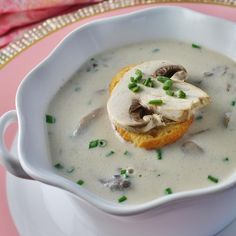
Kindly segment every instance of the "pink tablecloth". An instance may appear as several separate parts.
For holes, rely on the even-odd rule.
[[[24,32],[38,24],[43,20],[54,16],[67,13],[79,8],[95,3],[103,1],[104,0],[55,0],[51,1],[39,0],[20,0],[22,1],[14,0],[4,0],[0,2],[0,48],[4,47],[11,42],[21,37]]]

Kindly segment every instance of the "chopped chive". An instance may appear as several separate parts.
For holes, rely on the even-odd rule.
[[[138,85],[134,82],[130,83],[129,82],[128,88],[131,89],[137,86]]]
[[[131,90],[135,93],[139,91],[141,89],[139,88],[141,87],[137,86],[132,89]]]
[[[123,196],[119,198],[118,201],[120,203],[121,203],[127,200],[127,197],[125,196]]]
[[[76,182],[78,185],[83,185],[84,183],[85,182],[81,179]]]
[[[107,141],[103,139],[99,140],[99,139],[95,140],[90,141],[89,145],[89,149],[94,148],[98,146],[101,147],[105,147],[107,145]]]
[[[66,171],[67,173],[71,173],[76,169],[74,167],[71,167],[67,169]]]
[[[135,73],[137,76],[137,77],[141,79],[143,75],[143,72],[141,70],[137,69],[136,69]]]
[[[157,100],[150,100],[148,103],[152,105],[162,105],[163,104],[163,100],[159,99],[155,99]]]
[[[149,78],[143,81],[143,84],[147,87],[154,87],[154,85],[152,80],[149,76]]]
[[[56,118],[54,116],[46,114],[46,123],[50,123],[51,124],[56,123]]]
[[[156,48],[151,51],[154,53],[159,52],[161,50],[158,48]]]
[[[115,152],[111,150],[111,151],[106,154],[105,156],[108,157],[114,154]]]
[[[137,176],[141,178],[142,176],[142,174],[140,174]]]
[[[134,82],[130,83],[129,82],[128,88],[135,93],[139,91],[140,90],[140,86],[139,86]]]
[[[178,98],[186,98],[186,93],[181,90],[179,90],[178,93]]]
[[[128,155],[130,155],[130,152],[126,150],[123,154],[127,156]]]
[[[79,87],[77,87],[73,90],[77,92],[81,90],[81,88]]]
[[[57,169],[63,169],[64,167],[62,164],[58,163],[53,166]]]
[[[105,147],[107,145],[107,141],[103,139],[101,141],[100,139],[98,143],[99,147]]]
[[[157,76],[157,80],[161,82],[161,83],[165,83],[163,82],[170,80],[168,77],[164,76]]]
[[[168,90],[167,89],[166,94],[170,96],[174,96],[174,91],[172,90]]]
[[[228,156],[227,158],[226,156],[223,160],[224,162],[228,162],[229,160]]]
[[[94,140],[90,141],[89,145],[89,149],[97,147],[99,143],[99,142],[98,138],[97,140]]]
[[[131,77],[130,76],[130,81],[133,83],[135,83],[135,86],[138,81],[137,78]]]
[[[235,106],[236,105],[236,101],[232,101],[231,104],[233,106]]]
[[[121,175],[125,175],[126,173],[126,169],[121,169],[120,172]]]
[[[208,179],[213,182],[216,183],[218,183],[219,182],[218,178],[214,177],[215,176],[208,175]]]
[[[195,120],[202,120],[204,118],[202,117],[204,116],[200,115],[196,117]]]
[[[163,150],[159,149],[157,151],[156,149],[157,158],[158,160],[162,160],[162,151]]]
[[[167,193],[168,195],[173,193],[172,189],[170,188],[166,188],[165,191],[166,195]]]
[[[165,90],[169,90],[171,87],[173,83],[173,81],[171,80],[167,80],[164,82],[163,89]]]
[[[202,47],[200,45],[193,43],[192,44],[192,48],[194,48],[201,49]]]

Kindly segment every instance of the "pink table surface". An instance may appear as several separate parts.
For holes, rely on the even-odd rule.
[[[74,29],[82,25],[87,22],[100,18],[127,13],[138,9],[151,7],[155,5],[149,5],[145,6],[138,6],[117,10],[92,17],[80,21],[72,24],[52,34],[29,48],[19,55],[2,69],[0,71],[0,99],[1,103],[0,108],[0,115],[11,109],[15,109],[15,95],[19,84],[28,72],[47,56],[51,51],[62,39],[66,35]],[[15,236],[19,235],[11,217],[8,207],[6,188],[6,172],[4,167],[0,166],[0,236]],[[231,20],[236,22],[236,8],[218,6],[214,5],[198,4],[186,4],[157,4],[160,5],[175,5],[184,7],[208,14]],[[7,133],[6,138],[6,142],[9,148],[16,132],[16,128],[11,128]]]

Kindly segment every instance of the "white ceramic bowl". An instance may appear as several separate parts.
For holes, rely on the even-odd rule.
[[[85,212],[93,221],[96,215],[99,227],[95,227],[99,235],[106,235],[107,230],[101,229],[103,224],[109,225],[120,235],[143,235],[146,231],[148,235],[174,235],[211,235],[221,228],[235,216],[236,208],[236,172],[226,181],[212,187],[178,193],[162,197],[152,201],[137,205],[125,205],[108,202],[56,173],[51,165],[49,151],[46,126],[44,119],[48,104],[60,87],[67,82],[83,63],[94,55],[105,50],[132,43],[161,38],[175,39],[187,42],[195,42],[234,59],[236,58],[236,24],[228,21],[208,16],[182,8],[174,7],[159,7],[94,22],[79,28],[66,37],[60,45],[44,61],[28,74],[18,89],[16,100],[17,112],[11,111],[2,116],[0,122],[0,151],[7,169],[14,175],[24,178],[37,180],[50,185],[58,187],[71,193],[70,197],[80,211]],[[5,146],[3,140],[4,133],[8,124],[18,120],[19,128],[19,138],[18,145],[19,159],[10,155]],[[129,221],[132,229],[126,227]]]

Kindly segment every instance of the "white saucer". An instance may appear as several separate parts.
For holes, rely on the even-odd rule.
[[[45,185],[36,181],[24,180],[20,179],[9,174],[7,174],[7,191],[9,207],[15,224],[21,236],[72,236],[76,235],[89,236],[98,236],[98,233],[92,231],[92,227],[90,227],[90,222],[86,222],[82,217],[79,217],[78,213],[62,190],[49,186],[45,188]],[[236,235],[236,220],[223,230],[216,236],[229,236]],[[15,154],[16,152],[16,139],[11,150]],[[57,197],[50,201],[52,195]]]

